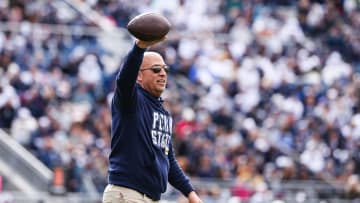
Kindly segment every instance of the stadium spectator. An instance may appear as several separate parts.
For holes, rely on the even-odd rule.
[[[146,1],[94,1],[89,5],[122,28],[136,14],[148,11],[161,11],[171,20],[173,31],[165,45],[153,48],[163,54],[171,67],[168,91],[163,94],[170,99],[167,106],[174,115],[176,126],[175,146],[188,175],[233,179],[246,188],[246,195],[267,194],[269,188],[268,181],[275,179],[322,179],[321,171],[328,172],[347,193],[347,198],[354,198],[359,192],[360,159],[358,150],[360,145],[360,73],[360,4],[354,0],[332,1],[295,0],[282,1],[250,0],[238,1],[229,0],[219,1]],[[77,169],[92,176],[100,192],[106,184],[106,168],[109,145],[110,122],[108,100],[112,96],[113,74],[106,72],[106,50],[95,37],[76,35],[72,36],[51,32],[51,30],[31,25],[31,23],[46,23],[74,25],[92,25],[63,3],[18,0],[14,1],[0,1],[0,23],[19,23],[18,30],[8,29],[0,31],[0,127],[6,129],[50,168],[60,164],[71,171],[67,176],[77,184],[68,184],[68,191],[81,191],[81,184],[75,174]],[[240,194],[238,188],[234,188],[234,194]],[[27,127],[23,134],[18,130]],[[30,124],[22,127],[22,121]],[[255,182],[248,181],[250,176]],[[247,169],[244,163],[250,163]]]

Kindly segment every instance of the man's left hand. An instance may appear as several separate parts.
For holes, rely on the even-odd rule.
[[[203,203],[197,194],[193,191],[190,193],[189,193],[188,197],[189,203]]]

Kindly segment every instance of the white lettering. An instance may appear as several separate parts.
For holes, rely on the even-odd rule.
[[[166,143],[167,135],[166,134],[162,134],[161,139],[160,146],[161,148],[165,148],[166,147]]]
[[[171,116],[157,112],[153,112],[153,120],[151,134],[151,138],[154,145],[163,149],[168,149],[170,145],[173,123]]]
[[[153,144],[156,145],[158,144],[157,139],[157,132],[154,130],[151,131]]]
[[[170,145],[171,135],[168,134],[166,142],[166,145],[169,146]]]
[[[169,134],[172,134],[173,126],[172,128],[173,124],[173,121],[171,117],[169,117],[169,132],[168,130]]]
[[[158,136],[158,146],[161,146],[161,140],[162,134],[159,130],[157,134]]]
[[[159,126],[159,130],[163,131],[161,130],[165,129],[163,128],[164,120],[164,115],[162,114],[160,114],[160,119]]]
[[[169,132],[169,117],[168,116],[164,116],[165,120],[164,118],[164,130],[165,132]]]
[[[155,129],[156,129],[156,124],[159,118],[159,113],[157,112],[153,112],[153,123],[152,128]]]

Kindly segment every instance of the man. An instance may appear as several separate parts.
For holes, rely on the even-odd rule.
[[[104,192],[103,199],[103,203],[150,203],[159,202],[161,194],[166,191],[166,187],[168,182],[184,194],[188,199],[190,203],[200,203],[202,202],[194,190],[188,179],[179,166],[175,158],[171,141],[171,136],[173,128],[172,118],[170,114],[163,108],[161,96],[166,87],[168,66],[167,68],[162,57],[157,52],[145,52],[148,47],[164,40],[165,38],[159,40],[150,42],[137,40],[134,46],[128,55],[123,66],[116,79],[116,87],[111,107],[112,111],[112,127],[111,152],[109,158],[109,173],[108,184]]]

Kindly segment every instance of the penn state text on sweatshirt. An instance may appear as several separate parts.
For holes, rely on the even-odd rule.
[[[108,180],[109,184],[127,187],[135,190],[148,196],[154,200],[159,200],[161,196],[166,190],[168,182],[180,191],[186,196],[194,190],[187,177],[179,166],[175,158],[171,141],[173,121],[171,115],[163,107],[161,98],[153,96],[139,85],[136,80],[144,55],[145,49],[139,48],[136,44],[128,54],[122,68],[116,78],[116,84],[115,91],[111,106],[112,116],[111,139],[111,151],[109,157]]]

